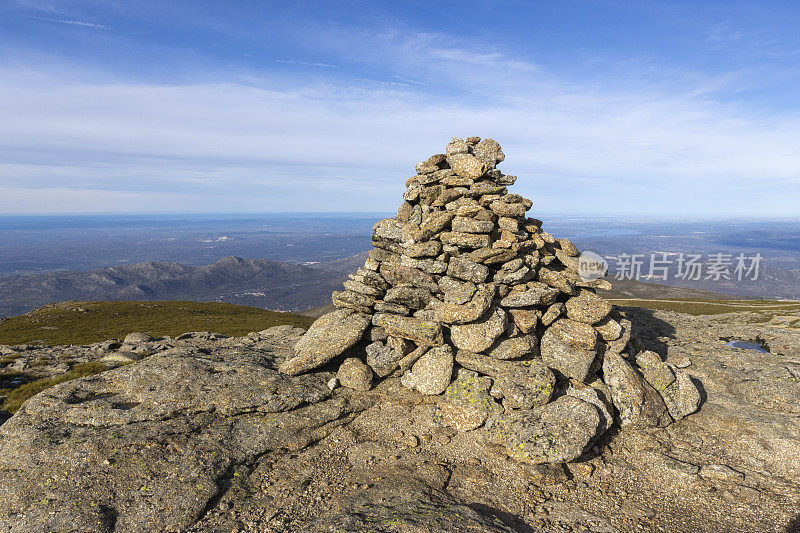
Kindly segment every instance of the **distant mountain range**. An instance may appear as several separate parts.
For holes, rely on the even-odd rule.
[[[355,270],[348,261],[340,260],[326,268],[326,264],[315,264],[313,268],[298,264],[267,260],[247,259],[231,256],[209,265],[197,267],[171,262],[145,262],[79,272],[62,271],[22,276],[14,275],[0,277],[0,316],[13,316],[25,313],[41,305],[69,300],[167,300],[218,301],[282,311],[299,311],[329,303],[331,291],[339,289],[346,276],[341,269]]]
[[[20,315],[46,304],[71,300],[94,301],[135,300],[151,301],[164,300],[217,301],[281,311],[300,312],[316,316],[331,309],[330,296],[332,291],[341,289],[341,283],[365,261],[365,252],[332,261],[300,264],[260,259],[245,259],[231,255],[207,266],[191,266],[174,262],[145,262],[98,269],[82,272],[62,271],[28,275],[9,275],[0,277],[0,317]],[[602,294],[608,298],[682,299],[719,300],[733,297],[711,291],[626,280],[612,280],[614,290]]]

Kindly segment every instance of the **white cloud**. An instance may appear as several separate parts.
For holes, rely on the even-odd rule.
[[[0,186],[17,192],[0,198],[0,211],[40,211],[24,195],[56,198],[62,191],[92,191],[86,195],[106,194],[124,210],[148,211],[154,203],[182,211],[204,206],[215,210],[307,211],[312,210],[393,210],[414,163],[443,148],[451,136],[480,135],[497,138],[507,155],[504,171],[521,176],[517,187],[549,211],[601,214],[636,213],[741,214],[795,213],[800,193],[785,186],[800,176],[800,117],[756,112],[714,100],[714,85],[725,81],[697,78],[696,83],[660,89],[649,83],[616,86],[564,81],[530,62],[490,48],[474,54],[443,35],[402,36],[381,34],[381,43],[367,42],[360,47],[373,48],[367,59],[395,65],[395,73],[387,83],[362,82],[337,72],[337,77],[281,78],[273,74],[235,73],[229,83],[172,84],[75,81],[81,77],[11,69],[0,71]],[[69,202],[56,202],[50,207],[85,211],[77,193],[68,194]]]
[[[98,24],[84,21],[67,19],[61,19],[41,17],[30,16],[29,18],[33,18],[38,20],[82,27],[98,29],[110,29],[103,25]]]

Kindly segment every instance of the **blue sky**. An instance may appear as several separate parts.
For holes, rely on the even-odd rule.
[[[795,1],[442,1],[259,2],[231,1],[0,0],[0,213],[159,212],[393,211],[415,162],[442,150],[451,137],[476,135],[498,139],[507,156],[500,169],[519,176],[515,191],[534,199],[533,214],[636,216],[800,216],[800,4]]]

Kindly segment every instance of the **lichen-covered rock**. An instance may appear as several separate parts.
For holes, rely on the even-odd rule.
[[[636,358],[636,363],[644,378],[662,397],[673,419],[679,420],[696,411],[700,405],[701,399],[699,391],[687,373],[668,363],[662,361],[657,353],[650,351],[645,351],[638,354]]]
[[[613,341],[621,337],[623,329],[620,323],[609,317],[607,317],[592,325],[604,341]]]
[[[414,345],[409,340],[391,336],[386,338],[386,343],[377,341],[370,344],[366,347],[366,362],[378,377],[385,377],[398,368],[401,360],[414,350]]]
[[[326,371],[290,377],[266,366],[263,352],[243,349],[205,351],[176,348],[143,359],[137,363],[86,378],[69,381],[53,387],[28,400],[15,416],[0,426],[0,530],[15,532],[40,531],[184,531],[190,529],[216,500],[224,479],[268,452],[302,448],[311,442],[315,430],[352,412],[356,405],[332,398],[327,382],[334,375]]]
[[[369,318],[346,309],[339,309],[324,315],[315,321],[306,333],[296,344],[294,350],[295,355],[280,366],[280,371],[286,374],[295,375],[308,371],[324,364],[341,354],[360,340],[370,323]]]
[[[535,329],[542,315],[541,311],[533,309],[519,309],[521,308],[513,309],[514,308],[508,310],[509,315],[519,330],[523,333],[530,333]],[[538,337],[537,339],[537,346],[538,344]]]
[[[549,367],[560,372],[563,376],[585,382],[592,373],[597,355],[597,349],[596,332],[588,325],[567,319],[561,319],[550,326],[542,336],[540,349],[542,361]]]
[[[661,396],[628,362],[619,355],[614,353],[605,353],[602,367],[603,373],[603,380],[608,386],[611,392],[613,402],[618,411],[622,426],[655,427],[663,427],[668,425],[673,421]]]
[[[528,409],[547,403],[553,394],[556,381],[555,376],[541,361],[535,360],[515,361],[501,360],[465,351],[459,351],[456,355],[456,362],[463,367],[493,377],[499,396],[503,398],[504,404],[513,409]]]
[[[487,350],[500,336],[505,331],[507,323],[506,313],[500,308],[494,307],[482,318],[472,323],[453,325],[450,329],[451,342],[459,349],[477,353]]]
[[[391,335],[411,340],[421,344],[432,345],[439,345],[443,343],[443,335],[441,325],[414,317],[408,317],[386,314],[376,314],[373,318],[373,324],[382,327]]]
[[[549,305],[553,303],[559,294],[558,290],[539,284],[531,285],[530,283],[525,290],[511,292],[501,300],[500,305],[504,307],[514,308],[545,305]]]
[[[566,311],[568,318],[588,324],[595,324],[607,316],[611,311],[612,307],[610,303],[590,291],[585,289],[581,289],[578,295],[571,298],[566,302]]]
[[[502,413],[502,408],[489,393],[492,382],[491,378],[481,377],[475,372],[461,370],[458,377],[449,385],[444,394],[443,401],[439,403],[439,410],[443,423],[459,431],[467,431],[475,429],[483,425],[490,416]]]
[[[468,302],[460,305],[455,303],[443,302],[436,300],[433,302],[434,306],[434,319],[439,322],[447,324],[464,324],[476,321],[484,315],[490,308],[495,292],[495,287],[490,284],[480,286]],[[446,293],[446,299],[449,294],[453,293]]]
[[[473,533],[511,533],[516,530],[491,513],[482,513],[464,502],[457,500],[447,492],[424,485],[406,476],[381,481],[347,501],[344,510],[318,518],[302,529],[302,533],[359,532],[373,531],[392,532],[419,532],[442,533],[456,532]]]
[[[505,416],[501,426],[499,439],[505,446],[507,454],[518,461],[533,464],[567,462],[578,458],[597,435],[602,423],[599,413],[595,406],[571,396],[562,396],[553,402],[538,407],[534,409],[511,413]]]
[[[456,257],[451,259],[447,270],[448,276],[473,283],[481,283],[487,280],[489,269],[484,265],[472,261],[463,257]]]
[[[539,355],[539,345],[538,338],[534,335],[520,335],[514,337],[502,338],[497,341],[487,350],[487,354],[492,357],[506,360],[527,357],[535,357]]]
[[[430,349],[415,362],[410,371],[405,373],[401,379],[402,385],[407,388],[416,390],[423,394],[430,395],[435,395],[443,393],[450,383],[453,370],[453,351],[449,346],[443,345]]]
[[[458,175],[465,178],[478,179],[485,173],[486,169],[485,163],[469,153],[455,153],[447,157],[447,162]]]
[[[373,375],[372,370],[359,359],[355,358],[347,358],[342,362],[337,373],[337,377],[341,385],[355,390],[364,391],[369,390],[372,386],[372,381]]]

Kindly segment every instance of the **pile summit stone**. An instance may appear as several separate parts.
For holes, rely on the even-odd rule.
[[[618,420],[622,426],[663,427],[697,410],[701,394],[686,374],[651,351],[640,350],[626,318],[595,292],[611,288],[603,278],[586,280],[578,274],[580,252],[573,243],[542,231],[542,221],[525,216],[533,202],[507,190],[518,179],[495,168],[506,157],[494,139],[453,138],[444,152],[417,164],[395,217],[378,221],[373,227],[373,249],[364,263],[331,298],[337,309],[319,318],[295,346],[294,355],[279,367],[284,374],[297,375],[337,360],[341,361],[338,376],[342,385],[369,391],[376,379],[399,376],[403,387],[436,397],[439,422],[462,432],[484,428],[490,443],[503,445],[511,458],[531,464],[566,462],[582,456]]]

